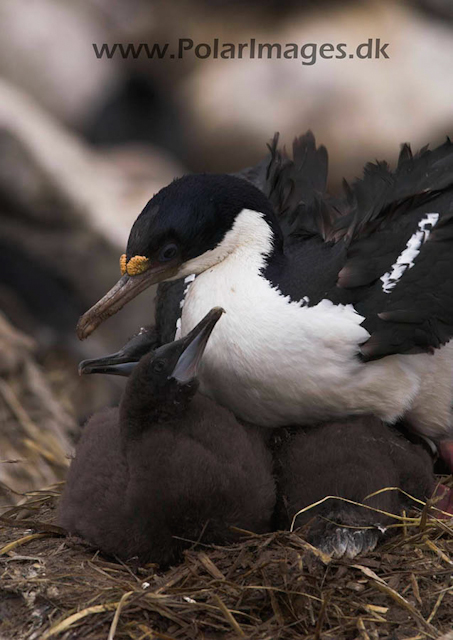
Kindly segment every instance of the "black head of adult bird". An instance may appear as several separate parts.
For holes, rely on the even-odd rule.
[[[260,532],[269,530],[275,502],[275,493],[271,455],[265,446],[262,429],[240,425],[231,413],[197,393],[196,372],[210,335],[223,311],[216,307],[184,338],[144,355],[137,363],[134,359],[137,354],[136,343],[131,346],[133,360],[127,363],[115,353],[110,364],[104,358],[101,365],[103,372],[130,376],[119,409],[110,409],[94,415],[85,427],[70,468],[59,511],[59,522],[70,533],[82,537],[104,552],[126,559],[137,557],[141,563],[150,561],[165,565],[178,561],[184,548],[197,541],[204,543],[225,543],[238,537],[233,527]],[[85,370],[96,368],[93,362]]]
[[[308,423],[355,414],[373,414],[391,423],[403,415],[416,431],[439,440],[452,438],[453,362],[451,338],[453,334],[453,270],[451,266],[453,235],[453,147],[449,141],[432,152],[425,149],[413,156],[405,144],[394,172],[384,163],[366,166],[364,178],[347,187],[344,197],[333,200],[326,195],[327,155],[323,146],[317,149],[311,133],[295,140],[293,161],[277,150],[275,139],[269,159],[239,175],[189,175],[174,181],[153,197],[134,223],[121,264],[123,276],[110,292],[80,319],[78,330],[81,339],[152,283],[189,278],[181,319],[181,335],[185,335],[213,305],[220,305],[228,312],[209,344],[200,371],[201,390],[245,419],[266,426]]]

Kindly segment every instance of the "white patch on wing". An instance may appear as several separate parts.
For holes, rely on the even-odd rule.
[[[383,283],[382,288],[385,293],[390,293],[406,271],[414,266],[414,261],[419,254],[422,246],[427,241],[432,230],[439,220],[439,213],[427,213],[423,219],[418,224],[418,230],[410,237],[404,250],[397,259],[396,263],[392,265],[391,270],[385,273],[380,279]]]

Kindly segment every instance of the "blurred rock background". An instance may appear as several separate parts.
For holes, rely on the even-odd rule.
[[[104,325],[85,343],[77,342],[74,330],[78,317],[118,279],[118,256],[123,252],[131,224],[149,198],[174,177],[189,171],[232,171],[260,160],[274,131],[281,131],[282,142],[290,145],[294,136],[310,128],[330,152],[332,190],[338,189],[342,178],[358,176],[365,161],[377,158],[394,162],[401,142],[408,141],[415,147],[439,143],[453,128],[453,4],[448,0],[317,1],[313,0],[182,0],[173,4],[147,0],[0,0],[0,345],[0,507],[18,500],[17,493],[64,478],[68,455],[82,423],[93,410],[118,401],[123,383],[117,379],[77,377],[77,361],[117,349],[139,326],[152,320],[153,293],[145,294]],[[389,60],[317,59],[315,64],[303,66],[301,59],[201,60],[189,54],[183,59],[97,59],[92,43],[176,43],[180,37],[211,44],[215,37],[224,42],[317,43],[346,43],[350,50],[372,37],[388,43]]]

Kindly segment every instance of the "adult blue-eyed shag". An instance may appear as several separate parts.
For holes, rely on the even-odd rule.
[[[82,537],[106,553],[128,559],[137,556],[140,562],[155,562],[164,565],[177,561],[183,549],[194,542],[217,543],[227,542],[238,537],[232,526],[260,533],[269,529],[275,502],[275,493],[271,455],[265,446],[262,429],[240,425],[232,413],[197,393],[196,371],[210,335],[222,313],[222,309],[213,309],[185,338],[161,347],[143,356],[138,363],[115,360],[110,366],[103,360],[104,373],[117,373],[130,376],[119,409],[109,409],[94,415],[85,427],[70,468],[60,507],[59,522],[68,532]]]
[[[210,341],[200,371],[201,390],[245,420],[264,426],[304,424],[357,414],[373,414],[391,423],[403,415],[415,431],[442,441],[448,458],[452,430],[453,356],[450,339],[453,334],[453,272],[451,265],[453,238],[452,186],[453,182],[453,147],[449,141],[433,151],[425,149],[413,156],[408,145],[403,146],[396,169],[392,172],[386,163],[368,164],[362,179],[345,188],[344,196],[332,200],[326,193],[327,155],[324,147],[317,148],[312,134],[306,134],[294,142],[293,161],[277,149],[277,139],[271,147],[270,157],[257,166],[238,175],[189,175],[176,180],[153,197],[134,223],[122,261],[123,276],[111,291],[80,319],[78,333],[83,339],[105,319],[153,283],[189,278],[181,316],[181,335],[187,334],[213,305],[223,306],[227,313]]]

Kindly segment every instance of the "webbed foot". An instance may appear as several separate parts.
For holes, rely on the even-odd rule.
[[[384,534],[377,528],[372,527],[366,528],[353,528],[351,525],[343,526],[339,523],[337,523],[323,519],[319,519],[317,523],[309,530],[308,537],[308,541],[326,554],[334,558],[347,558],[351,559],[357,556],[373,551]]]

